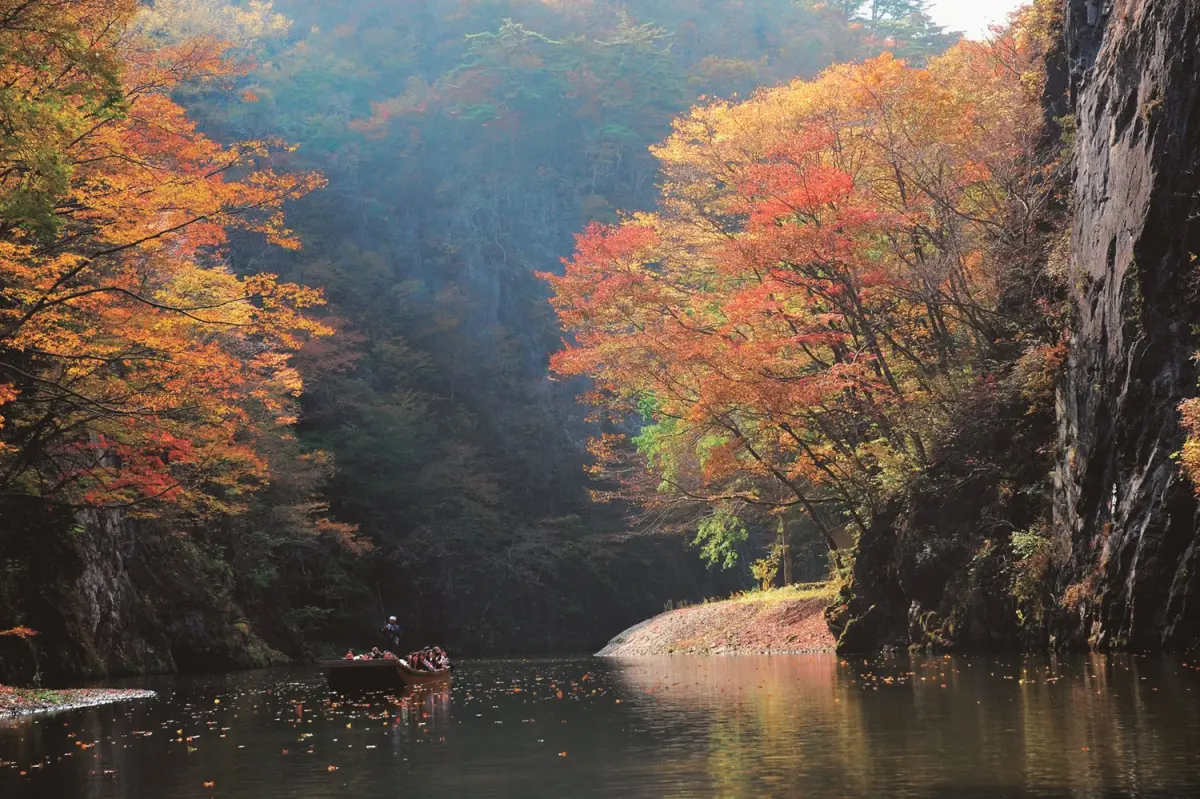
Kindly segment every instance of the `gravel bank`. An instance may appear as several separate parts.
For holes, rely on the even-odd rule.
[[[632,627],[612,639],[597,655],[604,656],[652,656],[674,654],[717,654],[809,652],[832,651],[836,643],[825,622],[824,611],[834,593],[827,585],[794,587],[748,594],[732,599],[668,611]]]
[[[151,698],[157,695],[152,691],[142,690],[94,689],[76,689],[56,690],[15,688],[0,685],[0,719],[8,718],[46,711],[74,709],[140,698]]]

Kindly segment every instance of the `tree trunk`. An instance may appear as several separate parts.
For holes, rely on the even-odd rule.
[[[783,572],[783,586],[786,587],[792,584],[792,555],[790,545],[790,537],[786,531],[785,523],[781,519],[778,527],[780,547],[780,556],[782,560]]]

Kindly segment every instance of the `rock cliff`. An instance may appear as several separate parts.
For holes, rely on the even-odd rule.
[[[91,511],[51,519],[34,507],[28,514],[14,513],[7,519],[0,560],[0,607],[39,633],[33,638],[0,637],[0,682],[42,680],[49,684],[93,677],[136,673],[218,669],[267,665],[287,659],[263,643],[232,599],[227,575],[189,536],[173,535],[161,525],[149,527],[116,511]]]
[[[1182,444],[1178,405],[1196,393],[1196,368],[1200,234],[1200,4],[1192,0],[1121,0],[1093,11],[1085,0],[1071,0],[1068,28],[1072,100],[1078,128],[1071,280],[1077,314],[1059,406],[1059,461],[1056,472],[1055,527],[1068,546],[1069,560],[1059,586],[1067,611],[1054,630],[1064,642],[1099,648],[1195,648],[1200,642],[1200,607],[1195,496],[1172,458]]]
[[[1015,380],[1008,379],[983,388],[959,410],[954,434],[936,453],[937,463],[910,493],[877,515],[858,543],[851,578],[826,614],[841,652],[870,652],[882,648],[922,647],[939,650],[999,651],[1040,647],[1046,643],[1043,608],[1053,604],[1048,597],[1028,596],[1023,609],[1014,594],[1014,532],[1039,529],[1050,514],[1054,419],[1052,396],[1046,396],[1032,406],[1023,398]]]

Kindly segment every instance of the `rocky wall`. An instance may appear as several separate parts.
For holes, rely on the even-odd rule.
[[[1056,472],[1055,530],[1067,547],[1067,563],[1057,587],[1065,611],[1055,626],[1056,643],[1104,649],[1194,649],[1200,642],[1200,590],[1195,495],[1172,457],[1182,445],[1178,405],[1196,394],[1196,370],[1200,236],[1200,4],[1194,0],[1121,0],[1105,3],[1071,0],[1068,27],[1072,99],[1078,134],[1070,281],[1077,312],[1066,377],[1059,395],[1059,454]]]

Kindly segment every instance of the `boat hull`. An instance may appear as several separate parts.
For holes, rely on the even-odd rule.
[[[339,661],[325,661],[320,664],[330,688],[338,691],[399,689],[411,685],[423,685],[449,682],[450,677],[450,668],[432,672],[414,670],[395,660],[381,660],[359,661],[337,660]]]

